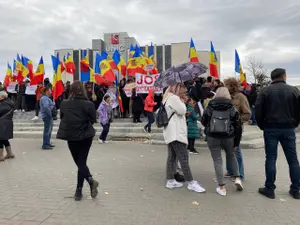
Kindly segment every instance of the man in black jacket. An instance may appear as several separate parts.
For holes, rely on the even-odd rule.
[[[286,73],[285,69],[279,69],[272,70],[271,77],[272,81],[271,85],[261,90],[257,99],[255,107],[255,115],[257,123],[260,129],[264,131],[264,136],[266,157],[265,166],[266,178],[265,187],[259,189],[259,193],[269,198],[274,199],[275,197],[276,164],[278,147],[278,142],[280,142],[289,165],[291,184],[289,193],[296,199],[300,199],[300,169],[296,149],[296,141],[295,128],[299,125],[300,117],[300,91],[295,87],[286,84]]]

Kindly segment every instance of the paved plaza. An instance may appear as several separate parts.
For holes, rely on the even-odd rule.
[[[75,190],[76,180],[76,168],[71,158],[65,142],[53,140],[57,147],[52,151],[44,151],[40,150],[41,141],[32,139],[16,139],[11,142],[17,158],[0,164],[0,224],[31,225],[66,225],[70,224],[91,225],[210,225],[218,224],[227,225],[277,225],[300,224],[300,202],[291,198],[288,194],[289,184],[288,167],[282,152],[279,155],[276,200],[270,200],[261,196],[256,192],[264,180],[264,153],[262,149],[244,150],[246,177],[244,193],[236,193],[233,186],[229,181],[227,197],[221,197],[215,193],[214,172],[210,153],[207,148],[200,149],[200,155],[191,155],[190,160],[194,177],[207,189],[207,193],[203,194],[192,193],[185,188],[170,191],[165,188],[165,166],[167,150],[165,146],[144,145],[139,143],[127,142],[112,143],[107,145],[100,145],[94,142],[89,159],[89,165],[92,172],[100,184],[100,192],[98,198],[94,200],[89,198],[89,189],[86,184],[84,191],[84,199],[80,202],[75,202],[72,198]]]

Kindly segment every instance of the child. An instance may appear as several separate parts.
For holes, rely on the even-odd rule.
[[[100,123],[103,128],[103,129],[99,138],[98,141],[100,144],[107,143],[106,139],[109,132],[110,126],[110,124],[112,120],[112,112],[113,112],[112,108],[110,104],[110,97],[109,95],[105,95],[102,102],[97,110],[99,114],[99,119]]]
[[[151,133],[151,126],[154,122],[154,113],[153,115],[154,108],[157,104],[154,100],[154,90],[152,89],[150,89],[148,93],[148,95],[145,100],[144,110],[146,115],[148,119],[148,123],[145,125],[144,130],[146,132]]]
[[[200,139],[200,133],[198,129],[197,122],[197,120],[199,116],[195,111],[196,102],[193,99],[189,98],[187,102],[187,117],[188,135],[188,150],[189,150],[191,154],[199,154],[196,150],[194,146],[195,144],[195,139]]]

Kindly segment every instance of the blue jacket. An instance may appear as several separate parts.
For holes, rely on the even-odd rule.
[[[48,96],[44,95],[43,95],[40,100],[40,109],[43,121],[45,119],[52,119],[52,112],[54,105],[52,101]]]

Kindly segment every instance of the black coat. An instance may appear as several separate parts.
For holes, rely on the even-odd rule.
[[[96,111],[93,103],[86,99],[80,98],[73,99],[68,99],[63,101],[60,106],[60,116],[61,120],[57,134],[57,138],[59,139],[71,141],[77,141],[84,140],[89,138],[93,138],[95,135],[95,130],[93,125],[96,121]]]
[[[8,98],[1,101],[0,102],[0,140],[8,140],[13,138],[13,119],[14,107],[14,103]]]
[[[141,96],[141,95],[135,93],[137,92],[134,92],[133,91],[132,96],[131,98],[133,102],[132,105],[132,109],[133,113],[142,113],[144,108],[144,101],[142,97]]]
[[[205,128],[205,133],[207,136],[221,139],[230,138],[234,137],[234,147],[239,146],[241,140],[242,132],[242,124],[239,113],[233,105],[231,101],[231,100],[221,98],[217,98],[210,101],[201,119],[201,122]],[[228,135],[226,136],[215,136],[209,132],[210,130],[210,121],[214,110],[223,111],[229,111],[230,113],[230,131]]]
[[[291,86],[287,84],[283,81],[275,81],[267,87],[263,88],[258,95],[257,100],[255,106],[255,116],[258,126],[263,130],[266,128],[270,128],[289,129],[298,127],[300,120],[300,91],[295,87]]]

